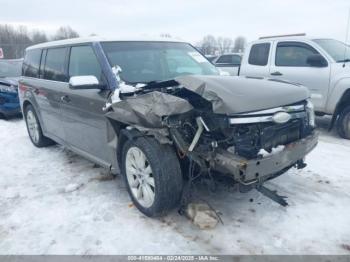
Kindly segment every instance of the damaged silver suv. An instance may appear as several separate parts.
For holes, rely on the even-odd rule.
[[[301,86],[277,80],[257,78],[220,76],[216,68],[190,44],[181,41],[165,39],[155,40],[109,40],[97,38],[82,39],[78,38],[41,44],[27,48],[19,88],[20,100],[30,139],[36,147],[48,146],[56,142],[100,165],[124,176],[129,194],[139,210],[148,216],[160,216],[179,205],[185,194],[191,191],[191,184],[200,179],[211,179],[223,175],[238,183],[241,190],[256,189],[283,205],[287,204],[283,198],[263,186],[264,182],[282,174],[292,167],[304,168],[304,157],[317,145],[317,136],[314,131],[314,113],[307,89]]]

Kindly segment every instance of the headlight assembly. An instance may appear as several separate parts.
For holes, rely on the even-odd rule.
[[[0,87],[0,91],[2,92],[13,93],[17,93],[17,86],[12,85],[10,86],[1,85]]]

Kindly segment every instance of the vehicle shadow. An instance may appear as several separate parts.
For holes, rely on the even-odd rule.
[[[23,120],[23,118],[22,114],[18,114],[10,117],[8,117],[0,113],[0,120],[9,121],[16,121]]]

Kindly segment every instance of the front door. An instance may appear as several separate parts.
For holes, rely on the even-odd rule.
[[[328,91],[330,72],[330,66],[322,67],[311,67],[307,62],[308,56],[319,53],[316,49],[305,43],[288,41],[281,41],[276,43],[275,57],[271,63],[270,72],[270,77],[275,78],[283,79],[306,86],[310,91],[312,100],[316,110],[322,110],[325,105]]]
[[[65,139],[67,143],[82,154],[103,165],[107,165],[111,163],[110,154],[108,147],[107,134],[107,120],[104,115],[103,107],[104,107],[111,90],[73,90],[68,87],[65,87],[61,105],[62,118],[65,134]],[[69,58],[68,71],[69,77],[78,76],[95,75],[102,83],[104,78],[100,65],[95,55],[93,48],[88,44],[83,46],[75,46],[71,47]]]

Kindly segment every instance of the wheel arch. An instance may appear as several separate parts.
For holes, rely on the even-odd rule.
[[[122,151],[122,149],[124,145],[127,140],[131,140],[135,138],[143,135],[141,132],[136,129],[132,128],[133,129],[128,129],[128,125],[126,124],[111,118],[107,117],[107,118],[114,133],[117,138],[116,149],[116,159],[118,163],[119,168],[120,167]]]
[[[331,123],[329,127],[329,130],[331,130],[334,126],[335,123],[343,109],[347,106],[350,105],[350,87],[344,91],[337,104],[336,105],[332,118]]]

